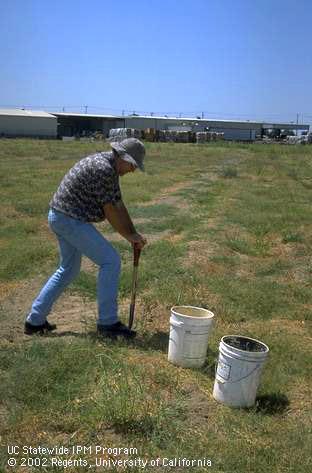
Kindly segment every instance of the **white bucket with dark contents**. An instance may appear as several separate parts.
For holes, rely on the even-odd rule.
[[[187,368],[197,368],[202,366],[205,362],[208,345],[208,337],[212,327],[214,315],[210,310],[192,306],[175,306],[171,308],[168,360],[172,363],[179,366]]]
[[[260,376],[269,351],[269,347],[262,342],[251,338],[242,336],[231,335],[222,337],[219,347],[219,356],[213,392],[213,397],[218,401],[232,407],[252,407],[255,403],[257,391],[260,381]]]

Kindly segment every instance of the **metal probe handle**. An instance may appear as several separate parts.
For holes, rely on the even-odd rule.
[[[132,287],[131,302],[130,307],[129,322],[128,326],[130,330],[131,329],[133,324],[134,319],[135,303],[136,294],[137,278],[139,260],[141,252],[141,248],[140,250],[134,243],[133,248],[133,268]]]

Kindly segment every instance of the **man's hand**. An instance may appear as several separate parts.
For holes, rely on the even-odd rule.
[[[141,250],[147,243],[147,240],[142,235],[138,233],[135,233],[131,235],[126,239],[131,242],[133,246]]]

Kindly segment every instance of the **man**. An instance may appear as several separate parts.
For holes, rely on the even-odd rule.
[[[60,252],[60,265],[44,286],[34,301],[30,312],[25,321],[25,333],[29,335],[36,333],[42,334],[57,328],[49,323],[47,317],[54,303],[68,285],[79,274],[82,254],[86,256],[99,266],[97,285],[98,311],[97,331],[102,336],[115,337],[119,335],[129,339],[137,335],[118,320],[118,309],[117,300],[120,269],[120,255],[92,224],[107,219],[116,231],[136,247],[142,249],[146,243],[146,239],[136,231],[122,199],[118,178],[137,169],[144,170],[143,162],[146,151],[142,142],[134,138],[129,138],[119,142],[111,143],[112,151],[99,153],[86,157],[74,165],[65,176],[51,201],[48,219],[49,225],[58,240]]]

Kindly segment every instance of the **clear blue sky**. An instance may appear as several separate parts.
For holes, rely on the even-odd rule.
[[[150,113],[194,115],[204,111],[206,117],[278,120],[296,121],[296,114],[300,113],[299,122],[312,123],[312,0],[306,0],[107,0],[0,0],[0,107],[28,106],[33,108],[59,110],[64,106],[66,111],[83,111],[86,104],[90,113],[119,113],[123,110]]]

